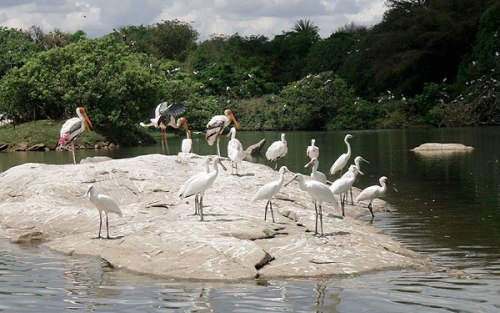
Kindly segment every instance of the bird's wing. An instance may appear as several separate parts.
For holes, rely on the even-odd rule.
[[[184,113],[185,111],[185,107],[183,104],[179,103],[173,103],[169,105],[168,104],[167,102],[164,102],[160,104],[160,108],[159,110],[161,115],[164,116],[170,116],[177,117]]]
[[[278,193],[281,187],[280,181],[273,181],[267,183],[260,188],[259,189],[253,196],[251,200],[251,202],[258,201],[256,200],[268,199],[272,198],[276,193]]]
[[[347,154],[343,154],[339,156],[330,169],[330,174],[335,174],[335,173],[343,168],[347,162]]]
[[[237,139],[231,139],[228,143],[228,157],[233,161],[235,161],[239,158],[241,158],[241,155],[243,151],[243,148],[241,142]]]
[[[319,154],[319,148],[315,146],[308,146],[307,150],[306,151],[307,156],[311,158],[318,158]]]
[[[183,139],[182,142],[181,147],[181,151],[185,153],[190,153],[192,150],[192,139]]]
[[[110,197],[106,195],[98,194],[97,196],[97,200],[100,204],[102,208],[106,211],[117,214],[122,217],[122,212],[119,207],[117,203]]]
[[[287,149],[286,145],[281,141],[275,141],[269,147],[266,152],[266,158],[271,161],[274,161],[282,156],[285,151],[286,154]]]
[[[363,200],[373,199],[377,197],[379,190],[380,186],[376,185],[375,185],[367,187],[363,190],[356,196],[355,201],[356,202],[365,201]]]
[[[58,143],[58,147],[65,147],[70,143],[84,130],[82,122],[80,118],[75,117],[70,119],[65,122],[61,128],[60,133],[60,137]]]
[[[198,175],[190,181],[183,193],[182,192],[181,198],[183,198],[191,196],[202,192],[209,188],[213,182],[212,178],[214,178],[212,173],[208,173],[208,174],[203,173]]]
[[[338,210],[339,206],[338,203],[334,196],[332,192],[326,185],[316,181],[312,180],[307,183],[308,184],[309,184],[311,192],[319,199],[322,201],[328,202],[332,204],[336,210],[337,208]]]
[[[223,129],[224,131],[226,118],[224,115],[217,115],[213,117],[212,117],[210,121],[207,123],[206,128],[206,138],[211,146],[214,143],[216,138],[215,138],[217,134],[222,133]]]

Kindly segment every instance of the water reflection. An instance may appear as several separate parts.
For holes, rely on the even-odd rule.
[[[355,186],[362,188],[377,182],[380,176],[386,175],[399,191],[388,190],[386,198],[391,204],[391,212],[380,214],[371,222],[408,247],[429,256],[437,265],[467,272],[437,272],[393,271],[346,278],[299,280],[278,280],[232,283],[200,282],[176,282],[129,274],[109,269],[97,259],[76,257],[68,258],[48,252],[39,247],[19,247],[2,240],[0,252],[0,311],[14,311],[21,306],[23,312],[58,311],[71,309],[83,311],[103,311],[246,312],[274,311],[313,312],[495,312],[500,310],[500,180],[499,172],[500,127],[485,128],[355,131],[351,141],[353,156],[360,155],[371,162],[363,167],[364,176],[359,176]],[[335,158],[345,151],[344,137],[347,132],[287,132],[289,154],[282,160],[291,170],[309,174],[303,166],[308,160],[305,150],[313,137],[320,148],[320,171],[327,173]],[[38,162],[60,164],[71,163],[71,155],[63,152],[48,152],[4,153],[0,154],[0,171],[24,162]],[[476,148],[470,153],[436,157],[424,157],[409,150],[425,142],[459,142]],[[108,150],[77,150],[77,159],[97,155],[119,158],[161,152],[161,143],[154,146]],[[245,147],[266,138],[266,147],[279,136],[279,132],[239,132],[238,137]],[[193,152],[200,154],[214,154],[215,148],[207,145],[202,136],[194,138]],[[172,153],[177,153],[180,148],[180,138],[168,138]],[[262,156],[255,156],[253,161],[274,166]],[[227,141],[221,141],[221,154],[226,154]]]

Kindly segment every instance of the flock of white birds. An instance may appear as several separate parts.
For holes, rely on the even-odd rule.
[[[312,200],[315,210],[315,235],[323,235],[323,203],[331,203],[336,210],[340,209],[345,217],[345,204],[350,190],[351,204],[369,200],[368,208],[373,218],[372,201],[384,195],[387,189],[387,177],[383,176],[379,179],[380,185],[374,185],[366,188],[359,193],[353,201],[352,188],[358,174],[364,175],[360,167],[361,162],[370,163],[360,156],[356,157],[345,173],[343,171],[351,157],[351,147],[348,141],[354,137],[348,133],[344,139],[348,151],[340,155],[331,167],[329,173],[334,176],[339,171],[341,177],[331,182],[327,180],[326,175],[318,170],[319,162],[319,148],[315,144],[315,139],[311,139],[311,145],[307,147],[306,153],[310,160],[304,167],[311,167],[311,174],[309,179],[299,173],[292,173],[285,165],[279,168],[277,180],[269,182],[260,187],[253,195],[251,201],[267,200],[265,209],[264,220],[267,220],[267,211],[271,212],[273,222],[275,222],[272,200],[280,190],[282,186],[288,186],[292,181],[297,181],[300,189],[308,193]],[[238,165],[247,155],[241,143],[236,137],[236,129],[239,125],[231,109],[226,109],[223,115],[217,115],[211,118],[206,127],[206,139],[210,146],[216,142],[217,150],[217,156],[211,159],[206,157],[205,166],[205,171],[194,175],[186,180],[176,195],[181,199],[195,195],[195,209],[194,214],[200,215],[200,220],[203,221],[203,199],[206,192],[213,184],[218,175],[219,166],[225,170],[220,153],[219,142],[223,132],[232,122],[235,126],[230,129],[227,151],[232,167],[232,174],[238,175]],[[154,108],[149,121],[139,123],[145,127],[153,126],[162,130],[162,144],[168,146],[166,140],[166,132],[167,126],[178,128],[183,125],[186,131],[186,138],[182,143],[182,152],[189,153],[192,149],[192,141],[186,119],[178,116],[185,112],[184,105],[162,103]],[[91,130],[92,125],[83,108],[79,107],[76,111],[78,116],[67,121],[62,127],[58,144],[58,149],[72,149],[74,163],[76,163],[74,152],[74,143],[78,135],[85,130]],[[90,185],[85,195],[96,207],[100,216],[100,222],[98,238],[102,238],[101,234],[102,222],[102,211],[106,216],[107,238],[110,238],[109,233],[108,212],[123,215],[118,205],[111,197],[97,193],[95,186]],[[274,162],[277,170],[279,160],[285,156],[288,151],[286,137],[283,132],[280,139],[272,143],[268,148],[265,155],[268,160]],[[286,173],[291,173],[294,177],[283,185]],[[339,195],[340,205],[336,198],[335,195]],[[209,169],[212,161],[212,170]]]

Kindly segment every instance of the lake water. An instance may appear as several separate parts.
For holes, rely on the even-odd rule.
[[[264,311],[293,312],[500,312],[500,127],[464,128],[358,131],[349,132],[355,136],[351,141],[354,156],[361,155],[371,163],[363,166],[364,176],[359,176],[355,185],[361,188],[377,183],[379,177],[385,175],[398,192],[390,188],[385,198],[391,205],[392,212],[377,214],[372,223],[410,248],[427,256],[440,266],[466,272],[465,277],[444,271],[426,273],[410,270],[397,270],[344,278],[329,278],[302,280],[249,281],[236,283],[206,282],[182,282],[137,275],[111,269],[96,258],[65,257],[38,246],[19,246],[0,240],[0,311],[47,312],[73,311],[122,312],[260,312]],[[305,149],[313,137],[320,148],[320,170],[326,173],[336,157],[347,150],[342,139],[347,132],[287,132],[289,154],[282,162],[292,170],[307,173],[303,166],[307,161]],[[24,162],[71,163],[71,156],[68,152],[0,153],[0,172]],[[476,147],[474,151],[441,156],[422,156],[408,150],[426,142],[457,142]],[[148,147],[77,151],[77,158],[98,155],[108,155],[114,158],[131,157],[142,154],[162,153],[161,144]],[[239,132],[237,136],[245,147],[266,137],[267,145],[279,138],[279,132]],[[216,147],[209,147],[201,136],[195,138],[194,153],[213,154]],[[177,153],[180,146],[180,138],[169,138],[170,152]],[[221,149],[224,156],[227,140],[223,137]],[[260,156],[253,161],[272,165]]]

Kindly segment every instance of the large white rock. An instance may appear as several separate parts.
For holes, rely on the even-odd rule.
[[[194,198],[180,199],[175,195],[182,183],[193,174],[202,171],[202,158],[196,155],[168,156],[155,154],[131,158],[73,165],[22,164],[0,174],[0,218],[1,232],[15,240],[29,233],[42,234],[46,240],[44,244],[53,249],[71,255],[83,254],[100,256],[116,267],[139,272],[175,278],[204,279],[244,279],[258,277],[310,277],[322,275],[345,275],[384,269],[425,266],[427,262],[417,254],[405,248],[377,229],[355,218],[368,213],[366,208],[346,206],[347,217],[343,219],[327,204],[324,208],[324,237],[314,237],[314,210],[308,195],[298,189],[298,185],[294,183],[282,189],[274,203],[276,224],[263,220],[265,201],[250,203],[251,196],[261,185],[277,178],[277,173],[266,166],[243,161],[239,177],[223,171],[205,195],[204,204],[205,221],[201,222],[194,214]],[[91,182],[99,192],[109,195],[119,203],[124,216],[110,215],[110,233],[112,240],[96,239],[100,216],[95,208],[83,195]],[[374,209],[386,210],[388,206],[383,201],[375,200]]]

